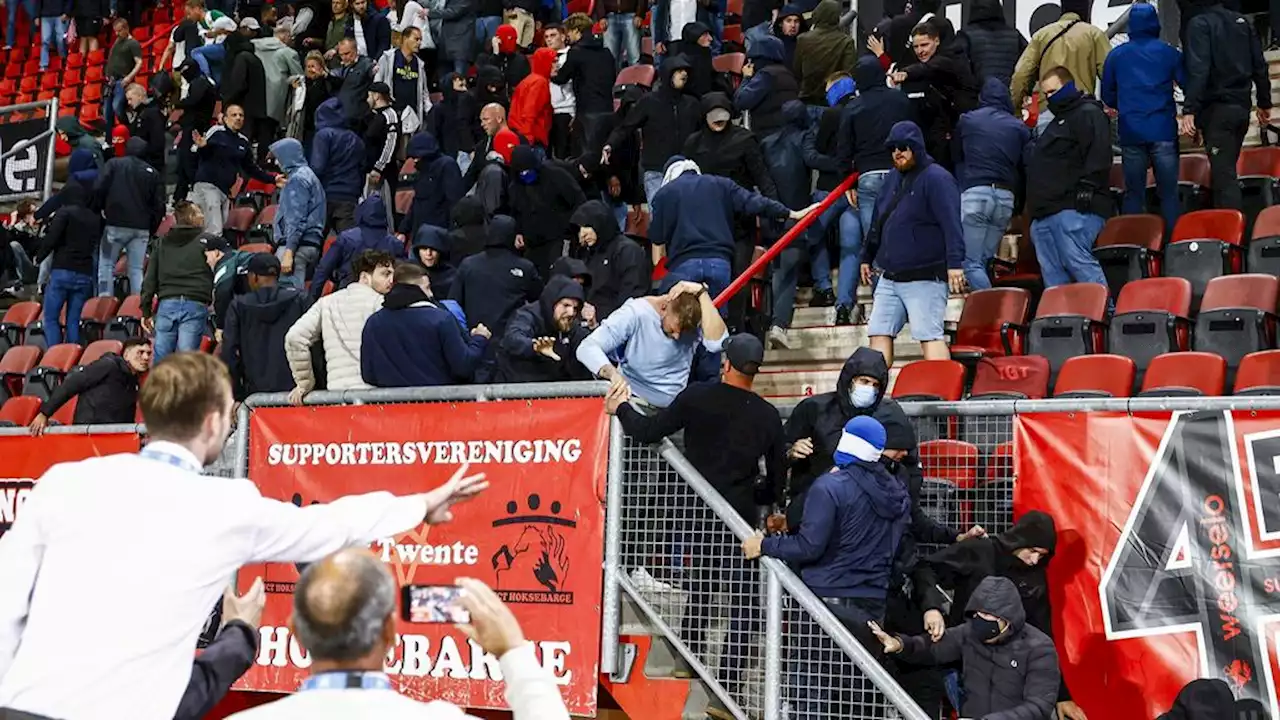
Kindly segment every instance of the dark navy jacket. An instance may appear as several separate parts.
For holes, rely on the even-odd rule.
[[[954,177],[926,153],[921,129],[912,122],[902,122],[893,126],[885,145],[906,144],[914,151],[915,165],[906,175],[895,170],[888,174],[877,201],[871,229],[862,252],[862,263],[873,263],[897,283],[919,280],[945,280],[947,269],[960,269],[964,256],[964,243],[960,217],[959,189]],[[899,192],[908,193],[882,224],[881,219]]]
[[[1011,190],[1017,186],[1019,169],[1031,140],[1030,130],[1021,120],[1013,115],[1012,100],[1008,86],[995,77],[988,77],[984,82],[980,95],[978,108],[961,115],[955,130],[956,163],[958,179],[961,190],[980,185],[999,185]]]
[[[884,599],[887,593],[895,555],[910,518],[910,504],[907,488],[878,462],[855,460],[850,465],[829,471],[816,479],[806,495],[804,506],[804,521],[796,534],[765,537],[762,544],[762,554],[799,565],[802,581],[820,597],[855,597]]]
[[[310,165],[321,182],[328,200],[355,201],[361,196],[365,183],[364,165],[365,159],[365,149],[363,139],[348,127],[340,98],[331,98],[320,105],[316,112],[317,133],[312,143]]]
[[[496,215],[488,223],[486,242],[484,250],[463,260],[459,265],[450,290],[450,297],[461,305],[471,324],[485,324],[495,338],[502,339],[507,321],[515,311],[524,304],[538,299],[543,283],[533,263],[517,254],[515,248],[516,226],[514,219],[504,215]]]
[[[427,132],[419,132],[408,142],[407,157],[417,158],[417,177],[414,183],[414,200],[400,227],[400,232],[410,237],[424,224],[445,228],[449,227],[450,210],[464,195],[461,173],[455,157],[441,153],[436,137]]]
[[[457,268],[449,263],[451,243],[448,231],[441,227],[424,224],[416,229],[413,238],[411,261],[421,265],[428,276],[433,295],[442,298],[449,296]],[[427,248],[437,250],[442,255],[435,266],[426,266],[422,261],[418,251]]]
[[[355,280],[351,268],[352,261],[364,250],[379,250],[388,252],[396,259],[404,258],[404,244],[392,234],[387,226],[386,209],[381,196],[376,192],[359,205],[356,212],[356,226],[343,231],[332,246],[324,254],[316,268],[311,287],[312,299],[320,299],[326,280],[335,279],[336,290],[345,287]]]
[[[784,221],[789,215],[789,209],[780,203],[746,189],[726,177],[699,174],[690,171],[682,174],[660,189],[653,198],[649,239],[652,244],[667,246],[668,267],[674,267],[683,260],[695,258],[720,258],[732,262],[734,255],[733,213],[762,216]]]
[[[361,369],[363,381],[377,387],[426,387],[469,383],[489,343],[483,336],[463,334],[454,316],[450,311],[430,300],[417,285],[397,284],[386,297],[382,309],[370,316],[363,329],[361,345]]]
[[[1131,7],[1129,19],[1129,41],[1113,49],[1105,61],[1100,95],[1106,106],[1119,110],[1118,139],[1121,146],[1129,146],[1150,142],[1172,142],[1177,140],[1176,109],[1173,95],[1175,82],[1184,89],[1187,85],[1181,54],[1176,48],[1160,40],[1160,23],[1155,6],[1139,3]]]
[[[875,55],[865,54],[859,57],[855,72],[855,81],[860,94],[845,105],[838,135],[837,159],[843,171],[855,170],[861,173],[892,168],[892,156],[884,142],[891,128],[900,121],[914,119],[914,112],[910,101],[904,92],[886,87],[884,70]]]
[[[211,184],[224,194],[230,196],[231,190],[238,177],[242,174],[266,183],[274,183],[274,176],[264,171],[254,162],[249,140],[242,134],[219,125],[211,128],[205,136],[206,145],[198,150],[199,162],[194,181]]]

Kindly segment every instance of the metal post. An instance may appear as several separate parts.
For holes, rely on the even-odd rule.
[[[621,422],[613,416],[610,420],[606,496],[605,549],[603,574],[601,667],[612,674],[617,671],[617,654],[620,625],[620,604],[618,578],[621,571],[621,518],[624,436]]]
[[[234,437],[234,447],[233,468],[236,478],[247,478],[249,454],[249,426],[251,415],[251,410],[246,403],[241,403],[237,412],[237,422]]]
[[[56,96],[50,101],[48,118],[50,134],[47,147],[48,156],[47,160],[44,186],[42,196],[42,201],[47,201],[52,193],[54,167],[56,156],[56,123],[58,115],[58,99]]]
[[[767,588],[765,662],[764,715],[765,720],[778,720],[782,717],[781,708],[781,689],[782,599],[781,585],[773,569],[765,569]]]

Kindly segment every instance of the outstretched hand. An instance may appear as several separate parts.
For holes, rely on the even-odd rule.
[[[464,462],[446,483],[435,489],[423,494],[427,507],[425,521],[432,525],[441,524],[452,520],[453,516],[451,509],[454,505],[470,500],[489,487],[489,483],[485,479],[485,472],[468,476],[469,464]]]
[[[898,638],[885,633],[875,621],[868,621],[868,626],[875,638],[881,643],[886,654],[894,654],[902,651],[903,647],[902,641]]]

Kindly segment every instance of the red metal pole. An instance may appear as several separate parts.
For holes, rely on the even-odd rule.
[[[802,218],[776,242],[769,248],[725,289],[713,302],[718,307],[722,307],[738,292],[749,283],[750,279],[789,245],[794,239],[800,235],[848,190],[854,187],[858,178],[858,172],[850,175],[825,198],[821,201],[817,207]]]

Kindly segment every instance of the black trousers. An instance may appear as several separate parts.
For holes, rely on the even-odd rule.
[[[273,117],[254,118],[248,137],[257,144],[257,151],[256,158],[260,166],[266,163],[270,146],[278,137],[279,124]]]
[[[196,153],[192,152],[193,142],[191,130],[184,129],[180,132],[175,151],[177,155],[176,180],[174,195],[175,202],[185,200],[190,189],[193,184],[197,168],[197,160]]]
[[[1216,209],[1242,209],[1242,196],[1237,179],[1236,166],[1244,139],[1248,131],[1250,109],[1239,105],[1215,104],[1205,108],[1197,119],[1202,131],[1210,163],[1213,203]]]
[[[920,665],[904,662],[893,656],[889,656],[882,662],[901,686],[932,720],[937,720],[942,717],[943,709],[946,705],[946,694],[943,679],[944,668],[930,665]],[[900,591],[891,591],[887,605],[885,628],[887,632],[902,635],[924,635],[923,612],[915,602]]]
[[[553,117],[553,121],[549,135],[550,152],[553,158],[563,160],[577,155],[573,148],[571,127],[574,119],[573,115],[565,113],[555,113]]]
[[[564,243],[559,239],[536,246],[526,246],[524,250],[524,257],[532,262],[540,275],[545,279],[550,277],[552,265],[563,256]]]
[[[355,225],[355,212],[357,203],[353,201],[339,200],[328,200],[326,204],[326,213],[325,224],[328,232],[339,233]]]
[[[760,632],[762,627],[761,604],[757,591],[761,586],[759,566],[740,557],[727,560],[719,555],[723,545],[712,543],[706,535],[711,531],[691,521],[682,537],[690,541],[685,556],[688,560],[683,585],[688,594],[681,625],[681,634],[696,657],[708,665],[713,654],[705,639],[712,613],[711,602],[720,594],[730,610],[729,627],[725,640],[725,654],[721,657],[718,679],[731,694],[741,694],[742,671],[748,654],[755,645],[750,643],[751,634]],[[725,542],[733,540],[726,533]]]

